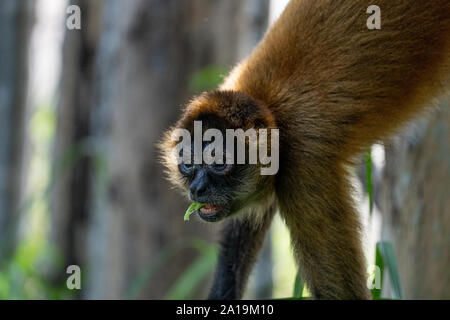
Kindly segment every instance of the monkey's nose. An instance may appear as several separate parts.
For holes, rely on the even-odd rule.
[[[205,180],[201,180],[199,181],[195,181],[190,185],[190,189],[191,197],[195,200],[197,201],[205,192],[207,188],[207,183]]]

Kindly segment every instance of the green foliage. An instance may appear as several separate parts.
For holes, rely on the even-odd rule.
[[[225,75],[228,71],[226,68],[219,66],[212,65],[201,69],[196,72],[190,77],[188,86],[190,90],[195,93],[199,93],[205,91],[216,89],[219,84],[223,81]]]
[[[191,298],[196,289],[203,281],[207,275],[208,275],[214,270],[217,260],[218,251],[216,246],[209,244],[199,239],[192,241],[192,246],[199,251],[199,255],[197,258],[184,272],[178,279],[166,296],[166,299],[187,299]]]
[[[293,298],[301,298],[303,295],[304,284],[302,280],[299,272],[298,272],[295,279],[293,294]]]
[[[126,299],[136,299],[158,271],[166,265],[174,256],[187,249],[194,249],[198,252],[198,256],[191,264],[187,266],[185,270],[174,283],[166,295],[166,299],[188,299],[192,298],[195,291],[208,275],[213,272],[217,259],[218,253],[218,249],[215,244],[211,244],[202,239],[192,238],[177,243],[162,250],[159,255],[155,257],[150,264],[143,269],[133,281],[126,295]]]
[[[5,259],[0,267],[0,299],[65,299],[70,298],[74,295],[66,289],[65,283],[58,283],[48,278],[48,269],[53,268],[64,270],[58,250],[48,242],[47,237],[49,225],[48,218],[50,192],[57,175],[51,173],[50,160],[51,143],[55,130],[55,117],[54,110],[48,103],[38,107],[31,117],[30,126],[30,136],[33,147],[30,164],[30,173],[28,185],[30,191],[16,217],[23,217],[23,228],[27,231],[26,236],[20,240],[13,254]]]
[[[389,272],[394,299],[402,299],[402,292],[397,264],[393,247],[390,242],[378,242],[376,245],[376,251],[375,264],[379,267],[380,271],[381,282],[382,284],[385,277],[385,270]],[[370,214],[372,214],[373,208],[373,197],[372,174],[372,164],[371,149],[370,147],[365,157],[366,167],[367,192],[369,199],[369,208]],[[382,299],[381,294],[381,289],[374,288],[372,291],[372,299],[377,300]]]
[[[382,241],[377,243],[376,252],[376,263],[379,268],[380,266],[381,274],[381,279],[384,279],[386,269],[389,273],[389,276],[394,299],[402,299],[402,291],[399,273],[394,251],[392,244],[389,242]],[[381,292],[372,291],[373,299],[381,299]]]
[[[168,261],[172,257],[183,247],[180,244],[168,247],[161,251],[161,253],[155,257],[153,261],[148,265],[136,276],[128,290],[125,296],[125,299],[137,299],[144,288],[151,280],[155,273],[163,267]]]
[[[54,264],[60,261],[56,251],[48,245],[44,239],[39,237],[31,237],[20,243],[13,257],[3,264],[0,270],[0,299],[66,299],[72,296],[63,283],[56,283],[46,280],[45,268],[49,263]]]
[[[375,261],[375,265],[379,267],[380,273],[380,280],[381,284],[383,284],[384,276],[384,263],[382,255],[379,249],[379,244],[377,244],[376,246],[375,255],[376,253]],[[381,299],[381,294],[382,288],[373,288],[371,292],[372,294],[372,299],[377,300]]]
[[[370,147],[365,157],[366,163],[366,173],[367,187],[367,191],[369,199],[369,210],[371,216],[373,209],[373,195],[372,176],[372,164],[371,149]]]

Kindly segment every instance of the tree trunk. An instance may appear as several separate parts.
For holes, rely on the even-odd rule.
[[[174,123],[180,112],[179,106],[193,93],[189,85],[194,71],[213,64],[230,68],[239,55],[237,41],[239,30],[238,19],[244,19],[241,10],[251,2],[198,0],[192,1],[131,0],[104,2],[103,32],[99,43],[98,70],[96,77],[96,102],[91,121],[96,153],[104,155],[97,161],[96,173],[92,183],[92,211],[89,236],[90,252],[88,298],[164,298],[176,280],[192,262],[197,253],[194,249],[183,249],[170,259],[149,278],[145,276],[162,261],[162,254],[177,244],[187,244],[193,237],[211,240],[214,227],[207,228],[193,219],[188,223],[183,222],[183,215],[189,203],[172,189],[163,176],[163,168],[158,160],[158,152],[155,145],[162,137],[162,132]],[[190,294],[189,298],[204,297],[209,283],[204,280],[200,289]]]
[[[20,198],[22,187],[22,156],[24,141],[24,120],[27,92],[28,70],[28,45],[33,17],[33,1],[2,0],[0,4],[0,113],[0,262],[14,250],[15,241],[20,208]]]
[[[414,124],[404,133],[386,145],[386,163],[381,182],[381,194],[380,203],[383,220],[382,239],[392,241],[398,261],[399,270],[403,292],[403,297],[407,299],[450,299],[450,252],[449,248],[450,240],[450,199],[449,195],[450,181],[450,114],[447,102],[441,102],[440,109],[433,113],[428,117]]]
[[[64,266],[74,264],[83,266],[87,263],[86,248],[87,226],[89,211],[89,195],[91,164],[91,160],[89,152],[90,116],[93,100],[94,74],[101,13],[101,7],[102,1],[80,0],[70,2],[79,6],[82,14],[82,30],[66,30],[63,51],[63,62],[60,86],[60,93],[57,111],[57,125],[54,148],[54,185],[52,189],[51,210],[51,240],[57,247],[62,256],[62,266],[54,266],[58,269],[53,272],[54,281],[59,281],[66,276]]]

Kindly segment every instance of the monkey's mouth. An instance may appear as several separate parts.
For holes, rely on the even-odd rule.
[[[199,216],[204,220],[208,222],[214,222],[219,220],[224,217],[225,213],[225,211],[223,207],[218,205],[211,204],[207,204],[205,205],[199,209]]]
[[[200,208],[201,213],[205,215],[209,216],[214,214],[221,209],[220,207],[212,204],[207,204]]]

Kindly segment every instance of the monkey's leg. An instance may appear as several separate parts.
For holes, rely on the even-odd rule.
[[[263,244],[265,235],[271,223],[275,211],[275,207],[269,207],[264,214],[264,218],[257,222],[252,219],[245,218],[238,220],[231,220],[226,226],[223,231],[223,235],[216,273],[212,288],[210,292],[209,299],[218,300],[226,300],[241,299],[246,286],[247,280],[252,267],[256,259],[257,255]]]
[[[321,172],[321,178],[310,179],[304,174],[302,181],[299,180],[279,190],[280,211],[290,229],[294,250],[301,274],[311,293],[317,299],[369,299],[370,295],[366,285],[367,279],[365,261],[360,238],[360,223],[357,215],[352,205],[352,200],[349,194],[351,189],[343,174],[343,170],[332,170],[337,168],[329,167],[327,173]]]

